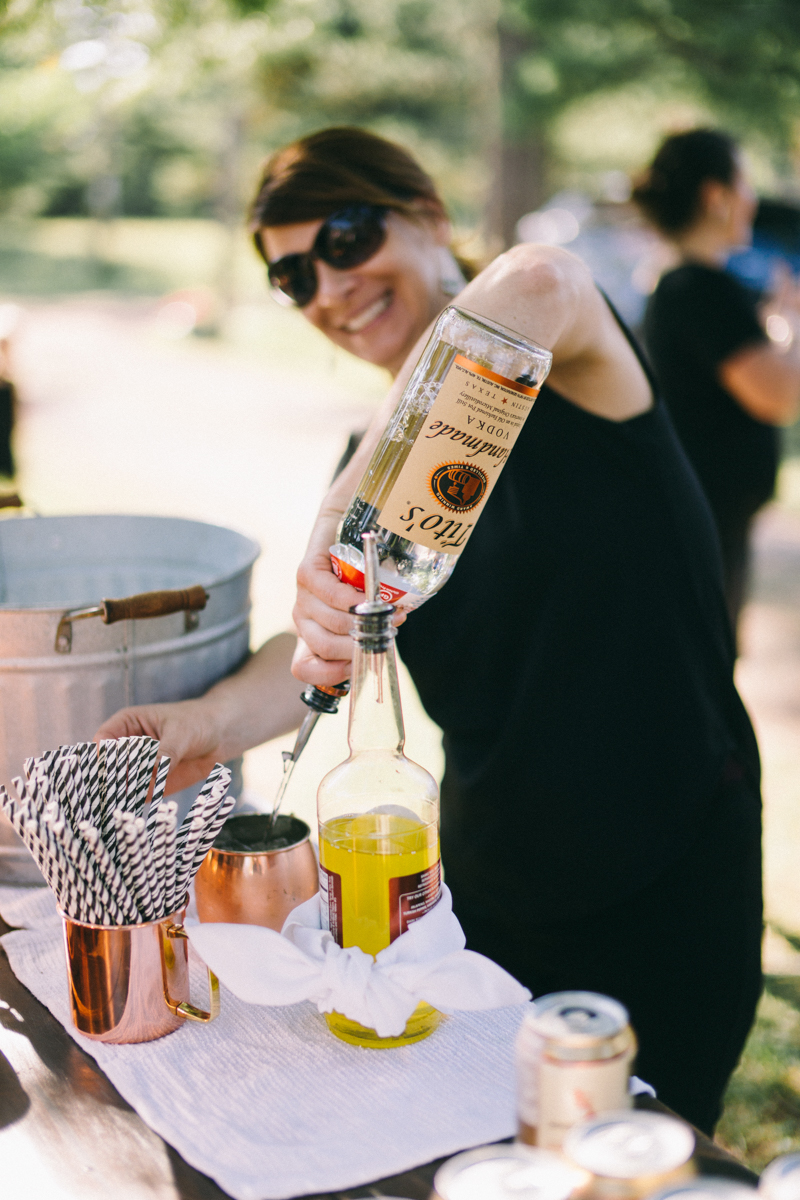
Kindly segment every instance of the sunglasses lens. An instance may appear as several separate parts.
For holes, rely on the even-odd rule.
[[[269,265],[268,274],[271,286],[290,302],[302,307],[308,304],[315,295],[317,288],[317,279],[312,257],[307,254],[296,254],[287,256]]]
[[[330,216],[321,227],[311,253],[290,254],[269,265],[268,272],[269,280],[279,302],[293,303],[300,307],[307,305],[316,295],[318,284],[314,263],[315,257],[338,270],[346,270],[363,264],[379,250],[385,240],[385,210],[368,205],[354,205]]]
[[[344,270],[361,265],[374,255],[385,241],[385,215],[382,210],[365,205],[356,205],[335,214],[326,221],[318,236],[316,248],[318,257],[324,262],[337,269]]]

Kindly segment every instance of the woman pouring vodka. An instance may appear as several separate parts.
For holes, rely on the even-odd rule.
[[[442,786],[442,850],[447,880],[470,947],[494,958],[536,993],[576,988],[601,991],[626,1003],[641,1044],[637,1072],[655,1085],[663,1101],[709,1133],[750,1026],[761,986],[760,808],[757,745],[732,679],[734,652],[722,591],[719,554],[710,513],[635,347],[578,258],[552,247],[525,245],[503,254],[460,291],[457,304],[553,351],[553,367],[452,577],[442,591],[401,623],[397,644],[428,712],[443,730],[447,766]],[[376,443],[426,340],[428,325],[461,284],[442,203],[429,179],[401,148],[361,130],[327,130],[286,148],[269,162],[253,209],[257,244],[269,265],[270,281],[336,344],[396,375],[385,405],[323,503],[297,576],[295,679],[328,686],[349,671],[351,609],[361,595],[333,574],[328,550]],[[146,732],[159,738],[178,763],[174,787],[199,777],[209,760],[223,759],[296,726],[304,712],[286,676],[291,639],[283,635],[198,701],[123,710],[101,728],[103,737]]]

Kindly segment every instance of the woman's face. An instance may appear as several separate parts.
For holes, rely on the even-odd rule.
[[[314,261],[319,286],[313,299],[302,308],[303,315],[330,340],[360,358],[383,367],[396,374],[412,347],[449,298],[441,289],[441,254],[439,248],[447,245],[450,227],[444,218],[424,214],[417,223],[391,211],[387,214],[386,239],[378,251],[361,266],[340,271],[320,261]],[[323,220],[261,229],[262,242],[270,263],[290,254],[310,251]]]
[[[737,246],[749,246],[752,241],[752,229],[757,207],[757,199],[755,191],[743,167],[740,166],[731,189],[731,235],[732,243]]]
[[[757,197],[743,165],[739,163],[733,182],[729,185],[710,180],[705,186],[705,217],[711,219],[716,227],[719,236],[730,249],[750,245],[752,240],[752,227],[757,205]]]

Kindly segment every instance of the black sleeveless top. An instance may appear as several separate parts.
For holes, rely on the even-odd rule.
[[[399,629],[398,646],[428,713],[444,731],[446,770],[442,788],[442,860],[455,879],[470,880],[490,908],[523,921],[577,915],[630,896],[681,854],[728,761],[735,758],[758,785],[758,753],[752,729],[733,683],[734,646],[723,598],[718,544],[708,506],[662,404],[621,424],[590,414],[544,386],[450,581]]]

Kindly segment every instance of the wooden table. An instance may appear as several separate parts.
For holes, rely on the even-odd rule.
[[[3,1200],[223,1200],[228,1196],[208,1177],[199,1173],[146,1125],[110,1083],[93,1058],[80,1048],[51,1014],[14,976],[5,953],[0,947],[0,1194]],[[326,1200],[388,1196],[427,1200],[438,1161],[368,1186],[331,1194]],[[698,1132],[698,1154],[702,1171],[754,1184],[757,1177]],[[661,1104],[643,1096],[636,1106],[667,1111]],[[0,936],[9,929],[0,919]]]

